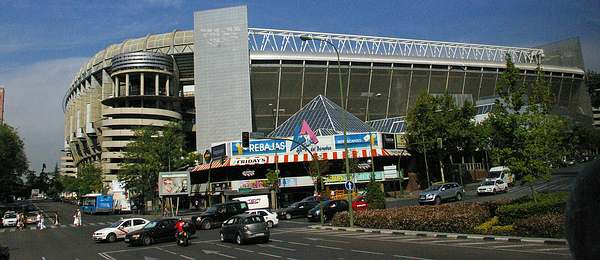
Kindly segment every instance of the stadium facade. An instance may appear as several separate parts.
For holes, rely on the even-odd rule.
[[[116,179],[124,148],[133,136],[133,129],[140,126],[163,126],[172,121],[182,121],[186,134],[187,148],[202,153],[216,143],[239,139],[242,131],[270,133],[318,95],[322,95],[362,120],[373,122],[388,118],[400,118],[405,115],[421,93],[440,94],[447,92],[460,101],[469,100],[480,106],[490,103],[496,97],[495,86],[505,68],[505,55],[509,53],[520,70],[524,84],[536,80],[535,68],[540,64],[556,98],[555,111],[591,125],[592,113],[588,94],[583,85],[584,69],[579,40],[575,38],[533,48],[527,48],[369,36],[268,29],[248,28],[246,6],[195,12],[194,30],[171,32],[130,39],[109,46],[92,57],[75,76],[64,97],[65,126],[63,162],[76,166],[88,162],[100,162],[107,182]],[[334,49],[323,41],[299,39],[303,35],[326,38],[339,48],[345,101],[341,104],[337,58]]]

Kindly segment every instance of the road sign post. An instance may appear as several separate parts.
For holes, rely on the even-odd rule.
[[[350,192],[352,192],[355,186],[355,184],[351,181],[346,181],[345,184],[346,191],[347,190]]]

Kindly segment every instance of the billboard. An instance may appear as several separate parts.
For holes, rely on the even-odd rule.
[[[360,148],[369,147],[372,145],[375,149],[378,145],[378,139],[376,133],[358,133],[356,134],[347,134],[347,142],[348,148]],[[344,135],[337,135],[334,137],[335,141],[335,149],[344,149]]]
[[[258,155],[265,154],[284,153],[287,151],[288,143],[284,140],[252,140],[251,138],[250,143],[248,148],[243,148],[241,142],[237,141],[231,143],[231,152],[232,156],[241,155]]]
[[[160,196],[183,195],[189,195],[191,188],[190,173],[186,171],[181,171],[179,172],[160,172],[159,175],[158,182],[159,194]]]
[[[241,201],[245,201],[248,205],[248,209],[252,210],[253,209],[258,209],[269,208],[269,199],[268,195],[259,195],[255,196],[250,196],[234,198],[233,200]]]

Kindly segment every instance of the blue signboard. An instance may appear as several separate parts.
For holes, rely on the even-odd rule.
[[[370,142],[369,133],[361,133],[357,134],[347,134],[347,140],[348,148],[359,148],[370,147]],[[344,149],[344,135],[335,135],[335,149]],[[376,134],[371,134],[374,148],[378,145],[378,139]]]
[[[287,149],[287,145],[286,141],[282,140],[250,140],[249,147],[247,148],[242,148],[241,142],[231,142],[231,153],[233,156],[240,155],[259,155],[264,154],[285,153]]]
[[[354,188],[354,183],[351,181],[346,181],[345,186],[346,190],[353,190]]]

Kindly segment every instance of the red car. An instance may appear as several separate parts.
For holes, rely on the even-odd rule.
[[[352,207],[354,211],[361,210],[365,210],[368,208],[368,204],[365,197],[363,196],[357,196],[352,203]]]

